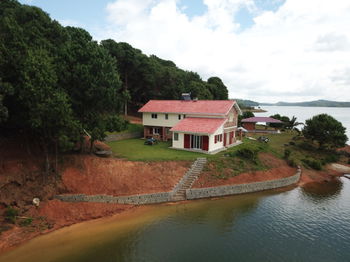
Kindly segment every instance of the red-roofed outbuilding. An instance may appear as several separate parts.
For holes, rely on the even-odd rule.
[[[242,124],[242,126],[246,129],[250,131],[255,130],[256,130],[256,123],[260,122],[263,123],[282,123],[282,121],[269,117],[251,117],[249,118],[243,119],[241,120]]]

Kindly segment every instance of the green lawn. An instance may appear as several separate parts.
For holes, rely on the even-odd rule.
[[[158,144],[150,146],[151,145],[144,145],[145,140],[141,139],[127,139],[125,140],[115,141],[106,143],[112,148],[113,152],[116,157],[126,158],[130,160],[151,161],[176,160],[193,160],[199,157],[205,156],[204,154],[172,149],[168,147],[170,147],[172,142],[159,142]]]
[[[185,151],[181,150],[171,149],[171,142],[160,142],[154,146],[144,145],[145,140],[141,139],[129,139],[117,141],[110,142],[106,143],[111,147],[113,152],[116,157],[126,158],[130,160],[149,161],[179,160],[193,160],[199,157],[206,157],[209,159],[217,159],[230,152],[233,152],[243,147],[258,147],[263,151],[270,151],[270,147],[277,149],[280,144],[285,142],[288,138],[281,134],[277,135],[273,135],[277,137],[270,138],[272,144],[267,144],[256,141],[245,139],[243,144],[233,147],[221,152],[214,155]],[[289,141],[292,135],[288,134]],[[282,151],[277,155],[281,155],[284,153]],[[284,136],[280,137],[277,136]]]

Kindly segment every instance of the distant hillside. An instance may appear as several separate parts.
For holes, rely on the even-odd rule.
[[[236,102],[237,100],[237,102],[241,108],[252,107],[260,106],[259,105],[259,103],[251,100],[239,99],[234,99]]]
[[[350,102],[341,102],[326,100],[315,100],[317,101],[298,102],[288,102],[268,103],[259,103],[260,106],[271,106],[269,105],[276,106],[295,106],[314,107],[350,107]]]

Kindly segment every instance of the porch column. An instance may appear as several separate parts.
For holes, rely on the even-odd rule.
[[[162,128],[162,139],[163,141],[167,141],[167,137],[165,136],[167,136],[166,131],[165,129],[167,128],[163,127]]]

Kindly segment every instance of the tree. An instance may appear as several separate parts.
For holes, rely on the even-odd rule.
[[[315,140],[319,144],[319,148],[328,148],[333,149],[339,147],[343,147],[348,139],[345,133],[346,128],[342,124],[342,123],[338,121],[331,116],[327,114],[321,114],[315,116],[310,119],[306,120],[305,126],[302,132],[305,138],[309,139],[314,142]]]
[[[299,132],[300,132],[299,129],[297,129],[297,126],[302,125],[304,124],[300,122],[297,122],[297,119],[294,115],[285,125],[286,128],[290,130],[297,130]]]
[[[276,114],[269,117],[282,121],[282,123],[270,123],[269,126],[276,128],[286,128],[286,127],[290,121],[289,117],[285,116],[281,116],[280,114]]]
[[[66,50],[61,59],[65,66],[58,75],[59,77],[60,86],[65,89],[70,98],[73,110],[83,129],[90,134],[91,150],[94,140],[104,140],[108,122],[112,115],[119,114],[122,104],[122,99],[128,98],[128,93],[122,91],[122,86],[117,69],[116,60],[110,55],[106,49],[100,46],[93,40],[89,33],[82,29],[71,27],[66,27],[69,36],[69,40],[66,47]]]
[[[220,100],[224,100],[228,99],[228,90],[227,88],[219,77],[210,77],[207,81],[207,82],[210,86],[210,90],[213,95],[213,99]]]

